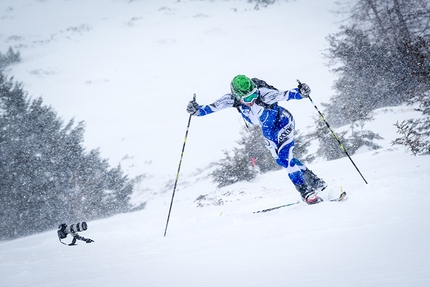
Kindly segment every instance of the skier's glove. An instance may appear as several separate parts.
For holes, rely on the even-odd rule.
[[[186,109],[188,113],[194,116],[197,116],[199,113],[199,107],[198,103],[194,100],[193,100],[189,102],[187,106],[187,109]]]
[[[308,98],[311,92],[311,91],[310,87],[306,84],[304,83],[300,83],[298,86],[299,92],[303,98]]]

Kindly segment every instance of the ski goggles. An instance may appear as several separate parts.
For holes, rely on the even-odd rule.
[[[241,97],[242,101],[246,103],[250,103],[258,97],[258,89],[256,88],[254,89],[249,93]]]

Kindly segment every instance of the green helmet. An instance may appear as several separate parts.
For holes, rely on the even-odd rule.
[[[232,94],[239,100],[255,92],[257,88],[257,87],[253,81],[247,77],[243,75],[236,75],[231,82],[230,86]]]

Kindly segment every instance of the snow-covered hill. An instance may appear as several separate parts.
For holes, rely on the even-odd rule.
[[[334,8],[333,0],[318,1],[302,0],[282,2],[256,12],[247,1],[164,1],[78,0],[71,1],[1,0],[0,7],[0,45],[2,53],[11,45],[21,52],[23,62],[10,68],[7,73],[23,83],[32,97],[40,96],[67,120],[74,117],[87,123],[86,144],[89,148],[100,147],[103,156],[109,158],[115,166],[119,161],[131,176],[146,174],[148,180],[142,182],[132,199],[137,202],[149,200],[144,210],[88,223],[89,229],[80,235],[94,239],[94,243],[68,247],[59,243],[54,231],[0,243],[0,286],[300,286],[430,286],[430,214],[429,210],[430,156],[412,157],[399,147],[391,147],[390,142],[396,137],[394,122],[420,115],[410,107],[394,107],[374,111],[375,120],[366,126],[383,137],[379,151],[362,151],[352,157],[368,182],[367,186],[347,158],[328,162],[320,161],[308,166],[328,182],[329,187],[322,195],[327,202],[314,206],[299,204],[258,215],[255,211],[297,201],[298,195],[283,170],[262,175],[251,182],[241,182],[218,190],[206,175],[195,171],[222,157],[222,150],[233,146],[242,124],[237,112],[227,111],[192,121],[167,235],[163,237],[172,190],[165,186],[167,179],[174,180],[188,116],[184,110],[187,102],[195,92],[199,101],[206,104],[226,92],[231,78],[238,72],[261,77],[274,85],[287,88],[294,87],[296,77],[310,84],[316,104],[329,100],[333,76],[327,71],[321,53],[326,44],[324,38],[336,29],[335,17],[328,11]],[[304,130],[316,113],[307,100],[284,103],[294,114],[299,128]],[[341,186],[350,196],[345,202],[332,203],[326,200],[339,195]]]
[[[341,186],[350,195],[346,201],[339,203],[325,202],[315,206],[308,206],[303,203],[266,213],[255,214],[251,212],[298,200],[298,196],[283,171],[266,174],[251,182],[239,183],[216,191],[207,179],[177,191],[167,234],[163,237],[169,204],[170,193],[149,202],[145,210],[89,223],[89,229],[80,235],[94,239],[96,243],[88,244],[82,243],[75,247],[68,247],[58,243],[55,230],[45,233],[0,244],[0,282],[3,286],[203,286],[428,286],[430,282],[429,264],[430,216],[428,209],[430,203],[429,186],[430,158],[426,156],[414,157],[399,151],[382,150],[378,153],[364,153],[353,157],[370,184],[365,185],[348,160],[344,159],[312,165],[312,169],[322,175],[329,183],[329,190],[323,194],[324,198],[338,195]],[[199,195],[206,195],[206,200],[195,202]],[[198,203],[209,204],[204,207],[197,207]]]

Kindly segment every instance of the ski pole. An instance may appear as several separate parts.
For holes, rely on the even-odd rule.
[[[341,142],[335,133],[326,120],[323,115],[317,107],[310,96],[310,94],[308,97],[310,101],[311,102],[318,113],[320,117],[326,125],[338,143],[340,147],[347,156],[355,168],[362,178],[367,185],[368,183],[356,165],[350,156]],[[301,83],[297,78],[297,82],[301,85]]]
[[[192,115],[190,114],[186,130],[184,141],[182,149],[179,163],[175,181],[173,190],[172,197],[169,210],[166,224],[164,233],[164,237],[166,236],[168,225],[172,208],[175,192],[179,176],[181,166],[184,152],[188,134],[188,132],[190,125]],[[196,99],[196,94],[194,94],[193,97],[193,101],[197,100]]]

